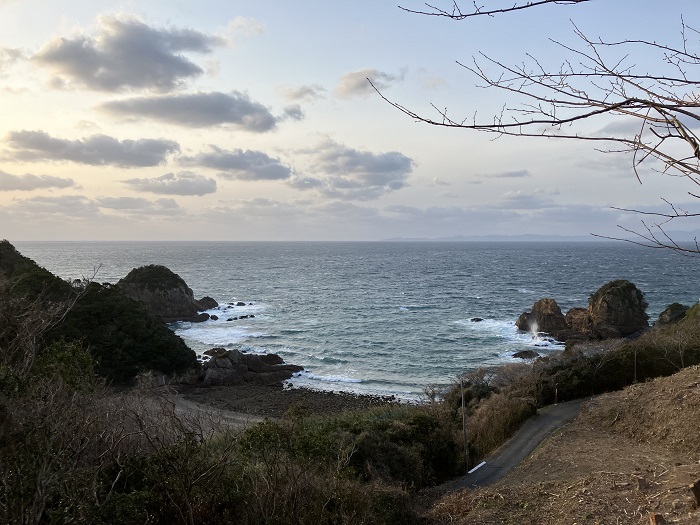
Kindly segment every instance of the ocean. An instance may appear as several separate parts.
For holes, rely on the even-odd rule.
[[[293,378],[290,385],[419,399],[427,386],[445,387],[464,371],[513,361],[512,353],[529,348],[545,355],[562,347],[535,334],[517,332],[513,322],[539,298],[554,297],[564,312],[573,306],[586,306],[590,295],[606,282],[616,279],[630,279],[644,292],[651,321],[672,301],[690,305],[700,300],[696,274],[700,260],[663,250],[644,248],[625,243],[359,242],[15,242],[16,249],[65,280],[93,276],[100,282],[115,283],[132,269],[147,264],[163,264],[182,277],[194,291],[195,297],[212,296],[221,306],[211,312],[220,318],[202,323],[177,323],[171,326],[198,354],[217,346],[258,353],[278,353],[286,362],[304,366],[305,371]],[[227,319],[251,314],[255,317],[233,321]],[[240,301],[247,306],[229,306]]]

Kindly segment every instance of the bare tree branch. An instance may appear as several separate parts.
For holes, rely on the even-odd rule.
[[[410,9],[402,6],[397,6],[401,9],[409,13],[450,18],[454,20],[461,20],[472,17],[481,16],[493,16],[500,14],[519,11],[530,8],[550,4],[568,5],[586,2],[591,0],[545,0],[529,1],[512,4],[502,2],[504,7],[488,8],[477,5],[476,1],[473,1],[472,6],[467,10],[463,10],[460,6],[458,2],[454,0],[450,11],[426,3],[425,5],[428,10],[423,11]]]
[[[700,82],[693,76],[700,63],[700,32],[681,19],[680,38],[678,44],[658,42],[652,39],[607,40],[590,38],[573,23],[573,31],[579,43],[573,46],[551,39],[552,44],[571,57],[552,69],[529,53],[521,64],[511,65],[483,53],[473,57],[470,63],[455,62],[476,77],[479,87],[503,92],[507,98],[500,111],[491,117],[482,120],[474,110],[466,110],[467,117],[455,117],[453,111],[431,102],[429,111],[420,112],[389,99],[370,82],[382,99],[417,122],[436,126],[480,131],[502,136],[533,137],[609,143],[602,152],[632,154],[632,169],[641,184],[640,167],[645,166],[658,174],[683,178],[692,185],[700,185]],[[549,4],[576,4],[587,0],[571,1],[542,0],[485,8],[474,3],[468,11],[454,1],[448,10],[427,4],[427,11],[400,9],[418,14],[445,17],[456,20],[482,15],[494,15]],[[642,244],[672,249],[679,252],[700,253],[697,247],[683,248],[671,240],[660,223],[647,227],[644,223],[643,233],[632,232]],[[700,217],[700,212],[680,212],[666,199],[671,210],[668,214],[615,208],[619,210],[659,217],[669,221],[674,219]],[[636,55],[655,62],[655,71],[641,71],[634,61]],[[610,127],[611,119],[624,122],[625,127]],[[580,127],[581,122],[599,123],[597,131],[590,126]],[[700,198],[696,193],[687,192],[693,199]]]

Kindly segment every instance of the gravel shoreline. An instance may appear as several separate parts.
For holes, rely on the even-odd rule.
[[[262,385],[250,383],[240,385],[203,387],[194,385],[178,385],[176,389],[185,399],[220,410],[225,410],[264,417],[279,418],[284,416],[291,407],[301,408],[311,415],[331,414],[373,407],[400,404],[399,400],[393,396],[376,396],[337,392],[313,390],[304,388],[286,388],[280,383],[269,385]]]

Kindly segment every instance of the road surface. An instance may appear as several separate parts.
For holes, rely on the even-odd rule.
[[[548,406],[539,410],[537,414],[528,420],[506,444],[485,460],[485,464],[473,472],[444,485],[447,490],[456,491],[465,488],[479,487],[491,484],[503,477],[528,456],[550,434],[576,417],[584,400],[576,400]]]

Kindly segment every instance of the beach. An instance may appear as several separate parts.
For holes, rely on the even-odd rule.
[[[357,410],[399,403],[395,397],[385,396],[364,395],[345,392],[322,391],[305,388],[285,388],[282,383],[267,385],[245,383],[241,385],[204,387],[193,385],[175,385],[175,390],[185,399],[217,410],[241,413],[259,417],[280,418],[285,416],[291,408],[300,409],[308,415],[334,414],[350,410]]]

